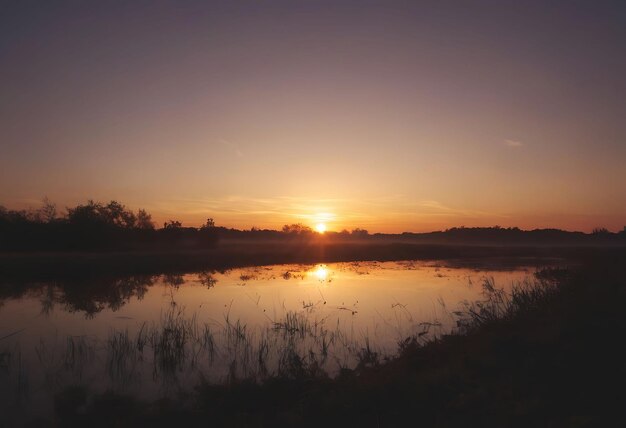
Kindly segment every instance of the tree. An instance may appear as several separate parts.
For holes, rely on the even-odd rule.
[[[126,209],[124,205],[116,201],[112,200],[107,206],[103,207],[100,211],[102,216],[106,219],[107,223],[113,224],[119,227],[130,229],[135,227],[136,223],[136,215],[131,211]]]
[[[208,218],[205,224],[200,227],[203,229],[210,229],[215,228],[215,223],[213,218]]]
[[[352,230],[351,235],[357,237],[365,237],[369,235],[368,231],[364,229],[358,228]]]
[[[137,213],[136,223],[136,227],[140,229],[147,230],[153,230],[155,226],[152,220],[152,216],[143,209],[139,209]]]
[[[68,219],[70,223],[77,224],[104,225],[127,229],[132,229],[137,227],[137,217],[133,212],[117,201],[112,200],[106,205],[90,200],[84,205],[79,205],[73,208],[68,208]]]
[[[174,220],[170,220],[169,222],[165,222],[163,228],[166,229],[170,230],[171,229],[180,229],[182,226],[182,222]]]
[[[92,200],[88,200],[87,204],[83,205],[78,205],[73,208],[67,208],[68,213],[67,216],[68,220],[71,224],[84,225],[102,224],[106,223],[106,219],[102,215],[103,205]]]
[[[285,225],[283,226],[282,231],[283,233],[292,234],[305,234],[312,233],[313,231],[310,227],[306,226],[301,223],[296,223],[298,224]]]
[[[57,211],[56,204],[52,203],[46,196],[43,200],[43,205],[38,211],[38,215],[43,222],[49,223],[53,221],[57,218]]]

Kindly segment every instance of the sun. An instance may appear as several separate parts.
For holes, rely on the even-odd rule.
[[[323,234],[327,229],[326,230],[326,225],[323,223],[318,223],[315,227],[315,229],[318,233]]]

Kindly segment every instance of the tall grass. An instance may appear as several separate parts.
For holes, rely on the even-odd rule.
[[[483,299],[475,302],[463,302],[460,310],[452,312],[457,316],[456,325],[459,333],[464,334],[491,323],[510,318],[533,310],[550,296],[558,292],[558,282],[551,276],[544,274],[531,279],[527,278],[521,281],[514,283],[510,291],[506,292],[503,288],[498,288],[492,276],[485,278],[482,283],[482,293]]]
[[[72,336],[42,340],[35,346],[36,361],[43,376],[46,390],[56,391],[73,384],[94,383],[102,389],[128,390],[148,379],[167,387],[192,379],[202,379],[217,383],[248,379],[261,382],[274,377],[298,378],[331,374],[343,367],[354,367],[358,365],[371,365],[384,351],[375,347],[368,337],[357,338],[353,332],[347,331],[341,323],[317,318],[314,312],[305,308],[301,311],[287,311],[281,317],[262,326],[249,326],[240,319],[233,319],[229,311],[225,314],[222,322],[201,322],[195,314],[187,314],[184,307],[172,305],[161,313],[158,321],[142,324],[135,330],[111,330],[103,340],[94,337]],[[15,371],[16,354],[3,351],[0,355],[0,370],[18,372],[25,376],[27,370]],[[17,379],[14,383],[24,389],[24,379]]]

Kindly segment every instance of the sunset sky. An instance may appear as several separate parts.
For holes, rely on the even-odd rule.
[[[597,225],[620,231],[626,224],[626,2],[584,1],[251,1],[6,1],[0,3],[0,205],[12,208],[35,207],[45,195],[62,207],[87,201],[116,199],[132,208],[146,208],[156,220],[179,219],[186,225],[199,225],[212,216],[219,226],[279,228],[285,223],[326,224],[330,230],[360,227],[376,232],[427,231],[457,226],[518,226],[526,229],[550,227],[589,231]]]

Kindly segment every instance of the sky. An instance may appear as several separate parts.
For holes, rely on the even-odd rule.
[[[195,227],[211,216],[218,226],[276,228],[288,223],[326,224],[329,230],[364,228],[374,232],[431,231],[457,226],[516,226],[527,229],[552,227],[588,231],[598,226],[620,231],[626,224],[626,3],[601,1],[226,1],[49,1],[7,0],[0,2],[0,205],[12,208],[36,207],[45,196],[62,208],[90,200],[117,200],[134,209],[146,208],[158,223],[173,218]]]

